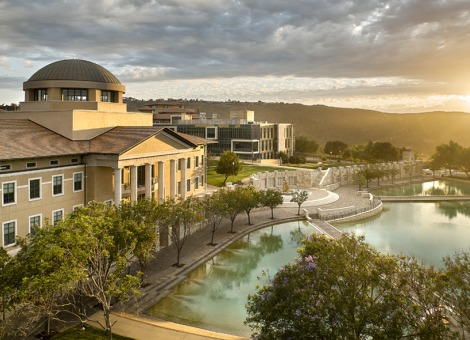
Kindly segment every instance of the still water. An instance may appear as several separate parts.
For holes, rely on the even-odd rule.
[[[246,316],[245,306],[247,294],[254,293],[261,271],[268,269],[272,275],[283,265],[295,259],[301,239],[313,232],[312,227],[304,222],[288,222],[256,231],[236,242],[190,274],[188,279],[174,289],[170,295],[145,312],[149,315],[170,321],[225,333],[249,337],[250,331],[243,323]],[[397,254],[402,253],[412,255],[429,264],[441,267],[441,258],[456,251],[469,250],[470,244],[470,202],[442,202],[438,203],[386,203],[383,213],[373,218],[355,223],[339,225],[340,229],[366,236],[366,241],[383,253]],[[390,188],[397,195],[470,195],[470,185],[440,181],[416,184],[404,188]],[[390,191],[381,195],[393,195]]]
[[[336,225],[340,230],[352,232],[358,235],[364,235],[367,242],[381,252],[388,254],[400,254],[415,255],[417,259],[438,267],[442,267],[442,258],[457,251],[470,249],[470,202],[441,202],[437,203],[386,203],[382,214],[370,219],[346,224]]]
[[[313,228],[305,221],[285,223],[255,231],[235,242],[212,259],[194,271],[164,299],[149,309],[146,314],[166,320],[210,330],[242,336],[249,337],[249,328],[243,324],[246,316],[245,306],[247,295],[255,292],[258,281],[257,277],[261,275],[262,271],[268,269],[273,276],[281,266],[294,260],[297,256],[296,250],[301,244],[301,240],[313,232]]]
[[[376,189],[372,190],[373,194],[380,196],[443,196],[441,195],[450,196],[465,196],[470,195],[470,182],[437,180],[421,183],[417,183],[406,185]]]

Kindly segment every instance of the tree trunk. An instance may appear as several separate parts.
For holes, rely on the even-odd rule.
[[[109,308],[103,306],[104,317],[105,321],[106,331],[105,329],[107,336],[108,340],[112,340],[112,333],[110,317],[110,312]]]
[[[210,245],[213,246],[214,246],[214,241],[215,229],[214,226],[212,230],[211,241]]]
[[[271,208],[271,219],[274,219],[273,212],[273,210],[275,209]]]

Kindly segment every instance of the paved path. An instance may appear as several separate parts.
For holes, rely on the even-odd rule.
[[[211,232],[210,228],[205,228],[191,235],[183,248],[181,260],[185,265],[180,268],[173,267],[176,257],[176,251],[174,246],[167,247],[158,252],[147,268],[144,274],[144,281],[146,285],[137,301],[133,301],[122,307],[122,311],[112,314],[112,320],[116,322],[113,329],[116,333],[136,339],[171,339],[197,340],[206,339],[242,339],[238,337],[210,332],[151,318],[143,314],[146,309],[153,305],[156,301],[164,296],[191,271],[208,259],[212,257],[235,240],[256,229],[289,220],[304,219],[304,215],[297,215],[298,207],[287,204],[274,210],[274,220],[271,219],[271,210],[266,208],[254,210],[251,214],[252,226],[247,226],[247,216],[243,213],[237,216],[234,229],[237,233],[233,234],[229,233],[230,227],[230,220],[224,220],[215,235],[216,247],[206,245],[210,242]],[[357,195],[357,185],[337,188],[334,195],[334,201],[325,206],[331,208],[351,206],[361,207],[369,205],[369,200]],[[332,198],[331,194],[323,190],[312,189],[308,201],[301,208],[307,210],[309,214],[314,214],[319,203],[327,197]],[[93,320],[101,319],[101,315],[98,313],[90,317],[90,323],[94,325]]]

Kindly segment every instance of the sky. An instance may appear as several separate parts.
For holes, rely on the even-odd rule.
[[[470,112],[470,2],[466,0],[79,0],[0,0],[0,104],[17,103],[24,100],[23,83],[39,69],[55,61],[76,58],[92,61],[111,71],[127,87],[125,96],[139,99],[180,98],[220,101],[228,100],[296,103],[360,108],[399,113],[445,110]]]

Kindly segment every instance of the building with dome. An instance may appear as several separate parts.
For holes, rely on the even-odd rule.
[[[58,61],[41,68],[22,84],[26,100],[20,103],[20,110],[0,112],[0,206],[1,246],[14,252],[17,237],[33,233],[47,220],[55,224],[76,208],[94,200],[119,205],[122,200],[135,201],[140,198],[154,199],[161,203],[168,198],[186,197],[203,193],[205,189],[206,164],[205,159],[208,140],[176,132],[170,129],[153,126],[152,113],[127,112],[127,106],[123,102],[125,87],[113,74],[101,66],[85,60],[73,59]]]

